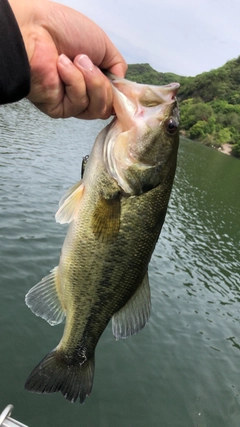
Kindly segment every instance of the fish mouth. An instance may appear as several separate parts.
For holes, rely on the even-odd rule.
[[[149,128],[154,129],[158,126],[160,122],[164,120],[168,114],[176,114],[176,118],[179,119],[179,115],[177,112],[178,105],[176,96],[180,86],[180,84],[176,82],[161,86],[142,84],[137,83],[111,75],[110,74],[113,91],[113,108],[118,119],[122,126],[122,131],[126,132],[134,126],[140,127],[143,130],[143,122]]]
[[[178,82],[174,82],[172,83],[171,83],[167,85],[165,85],[165,87],[168,92],[169,88],[172,92],[172,96],[171,98],[173,101],[177,99],[176,98],[178,91],[180,87],[180,84]],[[164,86],[162,86],[162,89],[164,89]]]
[[[171,103],[175,101],[180,85],[178,82],[173,82],[166,85],[159,86],[148,84],[143,84],[127,80],[128,79],[121,78],[109,73],[105,73],[111,82],[114,87],[127,96],[128,99],[139,99],[139,102],[148,104],[157,103]]]
[[[168,121],[177,127],[179,123],[179,116],[176,96],[180,85],[175,82],[163,86],[159,86],[140,84],[116,77],[111,75],[111,80],[113,91],[113,104],[116,115],[109,126],[108,133],[105,139],[103,147],[103,156],[106,167],[110,175],[115,179],[125,195],[130,195],[135,194],[134,184],[128,182],[127,176],[130,170],[140,171],[140,175],[143,175],[143,171],[157,167],[159,163],[155,154],[150,158],[148,145],[150,148],[151,141],[155,141],[156,135],[165,133],[166,132],[164,123]],[[159,155],[160,163],[163,161]]]

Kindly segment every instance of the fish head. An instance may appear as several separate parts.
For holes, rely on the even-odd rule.
[[[116,116],[111,125],[105,143],[104,157],[110,173],[117,181],[123,192],[130,195],[139,194],[155,187],[168,178],[169,174],[175,174],[177,153],[179,140],[179,111],[176,96],[180,83],[173,83],[163,86],[145,85],[114,77],[112,81],[114,98],[113,104]]]

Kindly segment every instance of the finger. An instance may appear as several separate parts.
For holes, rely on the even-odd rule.
[[[127,64],[125,67],[125,64],[121,63],[117,64],[113,65],[115,66],[110,67],[108,71],[113,74],[121,78],[124,78],[126,74],[127,68]]]
[[[127,69],[127,65],[125,60],[106,34],[100,27],[84,15],[73,10],[66,6],[47,1],[47,13],[49,17],[49,23],[50,33],[59,36],[53,38],[56,40],[58,51],[64,53],[71,59],[84,52],[91,59],[94,64],[100,68],[109,70],[120,77],[124,77]],[[59,31],[59,23],[61,23],[62,31]],[[44,10],[44,16],[46,15],[45,8]],[[67,33],[69,37],[65,37]]]
[[[81,72],[84,77],[87,92],[89,101],[89,104],[84,113],[83,113],[78,116],[79,118],[90,119],[99,118],[104,119],[109,118],[112,113],[112,109],[113,95],[112,88],[111,84],[104,74],[91,61],[88,56],[84,55],[79,55],[74,59],[74,63]]]
[[[31,90],[27,97],[31,102],[43,112],[51,117],[55,117],[55,107],[58,106],[64,94],[64,86],[58,73],[56,67],[56,63],[58,58],[58,54],[50,36],[46,31],[40,31],[39,38],[35,44],[35,49],[30,62],[31,76]]]
[[[56,110],[58,110],[59,117],[67,118],[72,116],[77,117],[86,110],[89,104],[89,100],[86,88],[84,77],[80,70],[76,67],[68,57],[63,54],[58,57],[57,67],[60,77],[65,86],[65,92],[62,99],[58,106],[56,106]]]
[[[128,66],[126,62],[122,56],[117,50],[115,46],[112,43],[106,35],[106,51],[103,59],[100,64],[96,64],[102,69],[107,70],[111,73],[121,78],[124,78],[126,74]]]

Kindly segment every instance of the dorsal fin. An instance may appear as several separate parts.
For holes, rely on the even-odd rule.
[[[65,196],[61,199],[60,203],[60,207],[57,212],[55,216],[56,222],[61,223],[59,224],[69,223],[77,217],[78,212],[80,205],[81,200],[84,190],[84,185],[82,181],[80,181],[68,190]]]
[[[150,289],[149,285],[148,274],[147,272],[143,281],[134,294],[122,308],[117,312],[116,312],[112,318],[112,328],[113,334],[117,340],[126,338],[137,333],[145,326],[148,321],[150,315],[151,301]]]
[[[44,319],[51,325],[55,325],[60,323],[64,321],[65,315],[64,308],[62,303],[59,298],[60,292],[60,284],[58,272],[58,267],[55,267],[48,276],[44,277],[40,282],[30,289],[25,298],[25,301],[27,305],[32,311],[36,315]]]

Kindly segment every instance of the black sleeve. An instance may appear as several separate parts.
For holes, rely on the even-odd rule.
[[[30,92],[30,68],[28,59],[21,33],[14,15],[10,6],[7,0],[0,0],[0,104],[15,102],[25,97]]]

